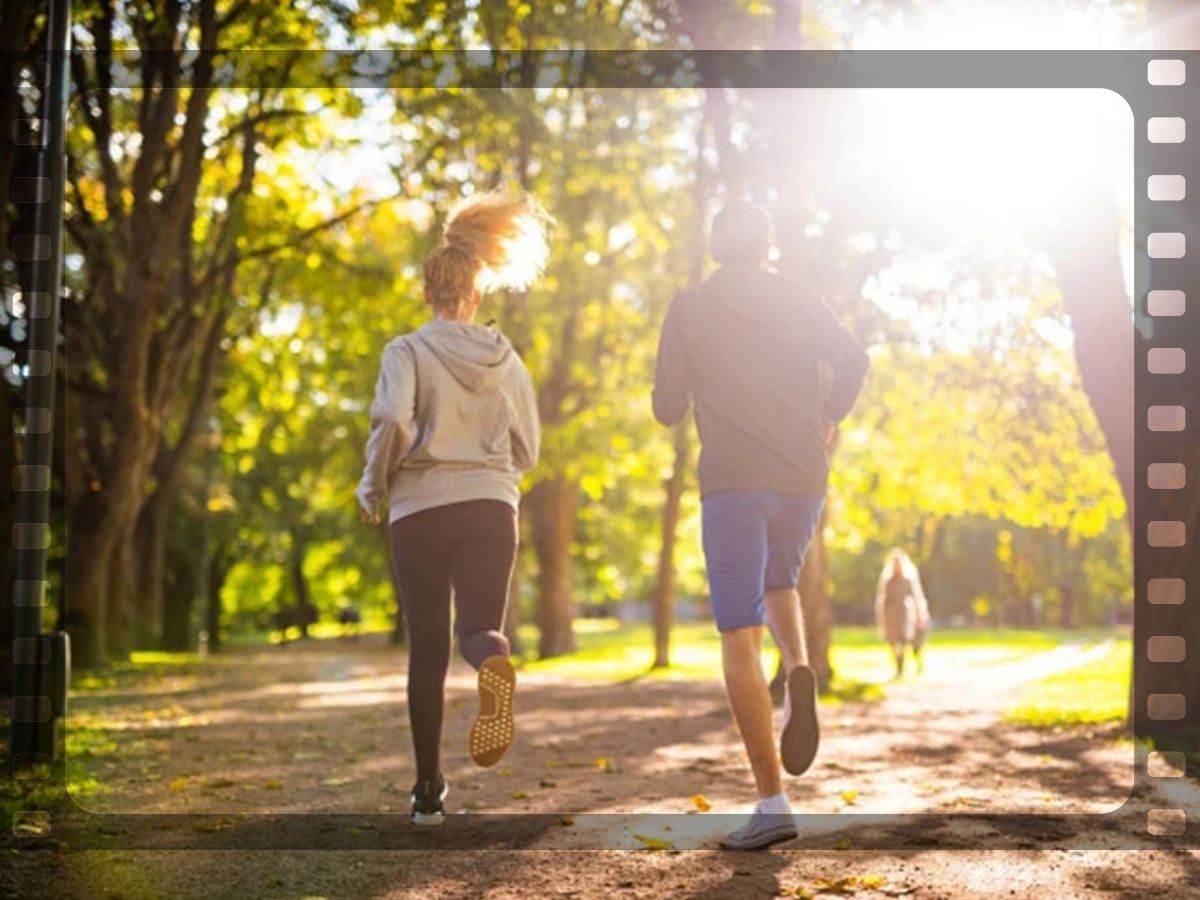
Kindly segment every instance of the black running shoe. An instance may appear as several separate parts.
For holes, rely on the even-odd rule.
[[[443,823],[445,816],[443,802],[448,792],[448,786],[444,778],[440,776],[436,780],[417,781],[412,792],[412,804],[411,819],[413,824],[419,826],[436,826]]]

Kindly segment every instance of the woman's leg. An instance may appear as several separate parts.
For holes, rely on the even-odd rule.
[[[451,648],[450,619],[450,553],[438,521],[438,510],[403,518],[390,526],[396,579],[407,624],[410,649],[407,690],[410,722],[419,781],[432,781],[440,775],[440,744],[444,705],[444,686]]]
[[[510,583],[517,550],[516,514],[512,507],[500,501],[478,501],[461,505],[462,536],[455,549],[450,568],[455,600],[455,630],[461,655],[477,670],[488,657],[509,655],[509,644],[503,630]]]
[[[485,767],[497,764],[509,750],[515,734],[514,704],[515,672],[509,658],[509,644],[502,630],[517,543],[516,516],[513,508],[499,501],[477,501],[455,506],[460,536],[452,558],[451,576],[454,587],[456,619],[455,627],[461,654],[478,672],[479,708],[468,738],[469,751],[475,764]]]

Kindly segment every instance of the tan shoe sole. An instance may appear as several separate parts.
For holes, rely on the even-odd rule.
[[[513,741],[515,732],[514,711],[515,671],[510,660],[506,656],[490,656],[482,663],[478,672],[479,711],[472,726],[469,737],[469,752],[476,765],[483,767],[492,767],[503,758]]]

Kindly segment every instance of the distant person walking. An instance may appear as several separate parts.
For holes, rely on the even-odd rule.
[[[479,709],[469,737],[470,755],[479,766],[492,766],[504,756],[514,736],[514,674],[503,626],[518,537],[519,480],[537,461],[540,436],[533,385],[519,356],[501,332],[473,321],[485,290],[526,287],[540,274],[547,255],[545,231],[550,218],[531,197],[488,193],[470,196],[449,213],[441,242],[424,262],[425,297],[434,319],[416,331],[396,338],[385,346],[371,415],[365,467],[357,494],[362,519],[376,525],[381,521],[380,508],[386,501],[396,582],[409,632],[408,704],[418,774],[412,797],[412,821],[420,826],[442,823],[447,785],[439,765],[445,682],[451,648],[451,596],[455,607],[455,629],[461,654],[478,672]]]
[[[896,548],[889,553],[879,579],[876,597],[876,619],[881,637],[891,648],[895,664],[895,677],[902,677],[907,647],[911,647],[917,671],[923,671],[922,651],[930,619],[927,602],[916,565],[904,551]]]
[[[748,755],[760,798],[748,823],[723,840],[727,849],[756,850],[798,835],[781,779],[780,760],[791,775],[803,774],[815,758],[819,740],[815,674],[808,665],[796,581],[824,502],[828,472],[827,453],[838,423],[850,410],[865,378],[869,359],[821,300],[797,283],[767,269],[772,227],[767,212],[752,203],[736,201],[719,212],[711,225],[711,254],[721,266],[701,284],[680,294],[671,304],[662,330],[653,399],[655,417],[664,425],[675,425],[693,406],[702,446],[699,465],[704,549],[714,615],[721,635],[724,676],[730,703]],[[760,657],[763,625],[768,625],[788,671],[784,722],[777,755],[772,723],[772,705]],[[831,366],[833,377],[829,393],[821,392],[821,363]]]

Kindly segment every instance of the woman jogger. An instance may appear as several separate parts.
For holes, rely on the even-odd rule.
[[[539,447],[539,429],[533,385],[519,356],[500,331],[473,322],[482,296],[487,290],[525,288],[540,274],[547,255],[545,232],[549,218],[531,197],[489,193],[463,200],[448,216],[441,242],[425,261],[425,298],[435,318],[417,331],[397,337],[385,347],[373,403],[365,469],[357,493],[362,519],[378,524],[381,506],[386,500],[395,575],[410,638],[408,701],[417,771],[412,801],[413,823],[432,826],[443,821],[446,784],[439,765],[445,679],[450,655],[451,597],[455,608],[455,632],[462,655],[478,671],[479,709],[469,737],[471,758],[482,767],[498,763],[512,743],[515,677],[502,627],[517,544],[516,514],[521,476],[535,465]]]
[[[904,551],[894,548],[888,555],[878,583],[876,598],[876,618],[880,635],[892,650],[895,666],[895,678],[903,676],[906,648],[911,648],[918,671],[923,670],[922,651],[930,620],[928,604],[916,565]]]

